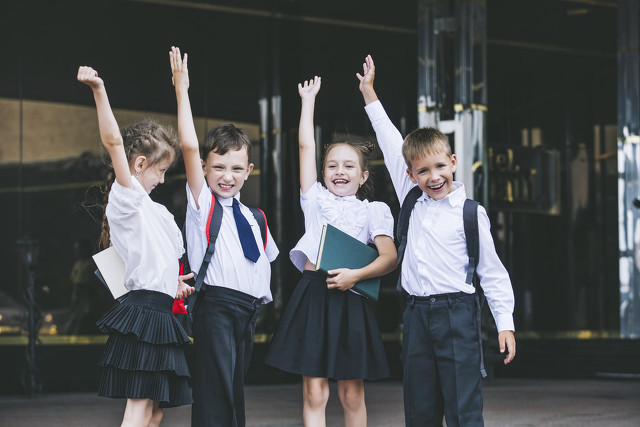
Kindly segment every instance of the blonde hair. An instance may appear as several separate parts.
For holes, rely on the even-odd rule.
[[[434,128],[421,128],[415,130],[406,136],[402,146],[402,154],[408,167],[411,168],[413,160],[418,159],[428,154],[438,154],[443,153],[450,157],[452,156],[452,150],[447,138],[442,132]]]

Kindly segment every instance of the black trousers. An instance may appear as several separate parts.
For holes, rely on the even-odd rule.
[[[193,329],[194,337],[194,370],[192,374],[193,386],[192,427],[210,426],[239,427],[245,426],[244,380],[251,358],[256,320],[261,304],[260,300],[244,293],[223,287],[203,286],[194,309]]]
[[[403,318],[403,384],[406,426],[442,426],[443,414],[449,427],[462,426],[483,426],[482,407],[482,381],[480,369],[480,346],[476,316],[477,310],[475,295],[460,293],[434,295],[429,297],[420,297],[408,296]]]

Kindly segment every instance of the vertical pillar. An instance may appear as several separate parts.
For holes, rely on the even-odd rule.
[[[438,83],[440,77],[438,73],[437,43],[438,33],[437,27],[438,21],[447,16],[448,8],[448,0],[418,0],[418,97],[417,101],[418,113],[418,127],[437,127],[439,122],[439,112],[442,105],[441,93],[442,89]]]
[[[455,152],[459,155],[456,179],[464,183],[468,197],[479,201],[488,208],[488,194],[486,158],[486,126],[487,96],[486,73],[486,0],[456,0],[456,24],[455,81],[454,97],[455,103]]]
[[[620,292],[620,332],[622,338],[640,338],[640,155],[640,58],[638,50],[640,46],[639,21],[639,0],[619,0],[618,5],[618,183],[619,262]]]

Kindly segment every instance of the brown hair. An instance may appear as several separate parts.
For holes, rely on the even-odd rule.
[[[148,167],[169,159],[175,160],[176,154],[179,147],[179,142],[174,130],[170,127],[160,124],[152,119],[145,119],[134,123],[121,131],[124,149],[131,169],[133,168],[133,163],[138,156],[146,156]],[[109,226],[106,217],[106,207],[110,190],[115,180],[115,174],[111,164],[109,164],[109,170],[104,190],[102,231],[100,238],[100,246],[102,249],[107,248],[110,244],[110,239]]]
[[[223,156],[230,150],[237,150],[246,149],[249,161],[250,161],[252,144],[248,136],[245,131],[230,123],[226,123],[213,127],[207,134],[204,139],[201,150],[201,160],[206,161],[210,151]]]
[[[323,172],[326,166],[326,162],[329,152],[334,148],[341,145],[345,145],[353,149],[357,153],[359,160],[361,171],[364,172],[369,170],[369,157],[375,148],[374,144],[368,141],[345,141],[341,142],[335,142],[326,146],[322,165]],[[356,197],[361,200],[372,198],[374,186],[371,175],[370,173],[368,178],[359,188],[356,194]]]
[[[420,158],[427,154],[436,154],[443,153],[450,157],[452,156],[452,150],[447,138],[442,132],[437,129],[428,127],[417,129],[408,134],[404,140],[402,147],[402,154],[408,167],[412,168],[412,160]]]

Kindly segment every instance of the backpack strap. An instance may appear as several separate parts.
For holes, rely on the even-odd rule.
[[[187,310],[190,316],[197,299],[197,293],[200,291],[206,275],[206,271],[210,263],[215,250],[215,245],[221,226],[223,214],[223,208],[212,191],[212,199],[206,228],[208,244],[203,260],[198,272],[194,286],[195,290],[193,294],[188,298],[194,302],[187,305]]]
[[[263,249],[266,249],[267,243],[267,228],[268,226],[266,216],[262,210],[258,208],[250,206],[245,205],[250,209],[258,224],[260,228],[263,245]]]
[[[478,332],[480,352],[480,370],[483,378],[487,376],[486,370],[484,366],[484,360],[482,343],[481,312],[485,297],[477,276],[477,268],[479,260],[479,237],[478,214],[477,214],[479,203],[470,199],[466,199],[463,206],[463,219],[469,263],[467,269],[466,283],[474,286],[477,311],[476,317]]]
[[[478,218],[477,212],[479,204],[478,202],[470,199],[466,199],[463,206],[463,218],[467,249],[469,261],[465,283],[472,285],[477,288],[477,282],[476,270],[479,260],[479,241]]]
[[[398,219],[396,237],[399,245],[398,250],[398,264],[400,265],[402,262],[407,243],[407,238],[410,216],[417,200],[423,193],[421,189],[417,186],[415,186],[408,192],[403,201],[402,204]]]
[[[409,223],[411,214],[417,200],[423,193],[421,189],[417,186],[415,186],[408,192],[403,201],[398,218],[396,233],[396,238],[398,242],[398,256],[397,261],[398,265],[401,265],[403,260],[404,254],[406,248]],[[402,274],[399,274],[397,285],[396,287],[399,292],[403,290],[401,282]]]

